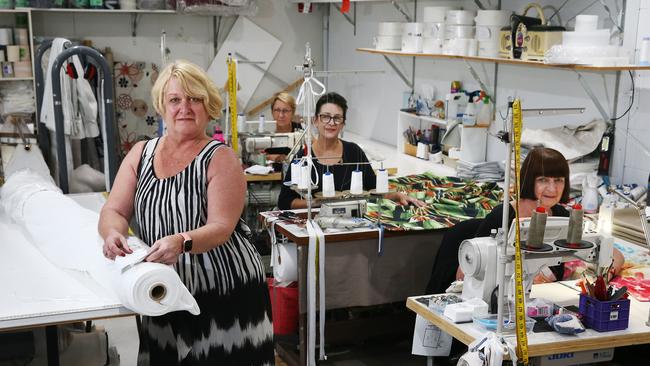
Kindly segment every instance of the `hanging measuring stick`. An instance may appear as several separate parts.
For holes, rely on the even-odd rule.
[[[520,189],[519,185],[520,179],[522,120],[521,102],[517,98],[513,104],[513,135],[515,170],[515,183],[514,187],[515,199],[515,300],[516,328],[517,344],[516,351],[518,359],[525,365],[528,365],[528,348],[525,318],[525,311],[523,283],[523,275],[521,247],[521,238],[519,218],[519,211]]]
[[[228,78],[227,85],[227,89],[229,108],[231,131],[231,146],[235,152],[238,152],[238,141],[237,118],[237,62],[229,55],[227,59]]]

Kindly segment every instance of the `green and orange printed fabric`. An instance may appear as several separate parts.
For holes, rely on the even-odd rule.
[[[405,193],[427,203],[425,207],[404,206],[387,199],[371,200],[368,204],[368,210],[365,217],[375,222],[381,214],[381,221],[386,230],[399,231],[437,229],[453,227],[456,223],[472,218],[483,218],[496,206],[502,202],[503,190],[495,183],[484,183],[452,177],[440,177],[427,173],[391,179],[389,183],[390,189]],[[381,208],[376,202],[381,202]]]

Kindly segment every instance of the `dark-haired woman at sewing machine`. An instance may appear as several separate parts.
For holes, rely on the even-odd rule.
[[[520,186],[519,217],[524,218],[529,218],[537,207],[542,206],[549,216],[561,216],[568,217],[569,213],[561,204],[568,204],[570,187],[569,176],[569,167],[563,155],[556,150],[548,148],[535,148],[529,152],[521,167],[520,174]],[[484,219],[470,220],[459,224],[446,233],[442,241],[440,249],[436,257],[427,289],[427,293],[442,293],[455,280],[461,280],[465,277],[458,264],[458,248],[463,240],[475,237],[488,237],[493,229],[497,229],[502,226],[503,204],[495,207]],[[544,269],[535,279],[535,283],[543,283],[562,280],[564,268],[561,264],[557,266],[550,267],[550,271]],[[614,249],[613,257],[614,261],[611,272],[614,276],[620,272],[624,259],[620,251]],[[510,222],[516,217],[512,201],[509,211]]]
[[[319,178],[328,170],[333,173],[335,190],[342,191],[350,189],[352,172],[358,168],[354,163],[359,163],[358,169],[362,171],[363,179],[363,190],[375,189],[376,181],[376,176],[364,152],[357,144],[340,139],[339,136],[345,124],[348,106],[346,99],[337,93],[331,92],[320,97],[316,104],[314,124],[318,131],[318,136],[312,144],[312,151],[316,173],[312,171],[312,175],[318,174],[319,180],[319,187],[313,191],[318,192],[322,190],[322,183]],[[307,202],[287,186],[283,186],[278,201],[278,207],[283,210],[290,209],[307,208]],[[411,203],[423,207],[424,203],[403,193],[391,193],[384,196],[403,205]],[[286,174],[284,181],[290,181],[290,174]],[[295,155],[297,159],[303,156],[302,151]],[[340,163],[353,163],[349,165],[344,165]]]

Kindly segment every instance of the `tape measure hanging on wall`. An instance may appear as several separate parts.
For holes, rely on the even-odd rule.
[[[230,55],[227,60],[228,77],[227,86],[227,90],[230,116],[231,138],[231,146],[235,152],[238,152],[238,142],[237,117],[237,62]]]
[[[526,330],[523,282],[523,272],[520,237],[519,211],[520,189],[519,185],[520,179],[522,120],[521,102],[517,98],[513,104],[513,127],[512,142],[514,146],[515,178],[514,192],[515,196],[515,281],[515,304],[517,344],[516,351],[519,362],[527,366],[529,362],[528,355],[528,343]]]

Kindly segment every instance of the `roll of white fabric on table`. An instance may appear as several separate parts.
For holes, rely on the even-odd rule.
[[[61,268],[89,274],[95,281],[107,290],[107,295],[118,299],[128,308],[143,315],[156,316],[173,311],[186,310],[195,315],[200,312],[196,302],[171,266],[158,263],[142,262],[147,253],[148,247],[138,239],[133,237],[129,238],[129,244],[135,252],[114,262],[105,258],[102,252],[102,240],[97,231],[99,215],[95,212],[82,207],[70,198],[62,194],[49,177],[38,174],[30,170],[22,170],[11,175],[0,192],[0,201],[6,213],[17,223],[23,226],[35,247],[51,262]]]

